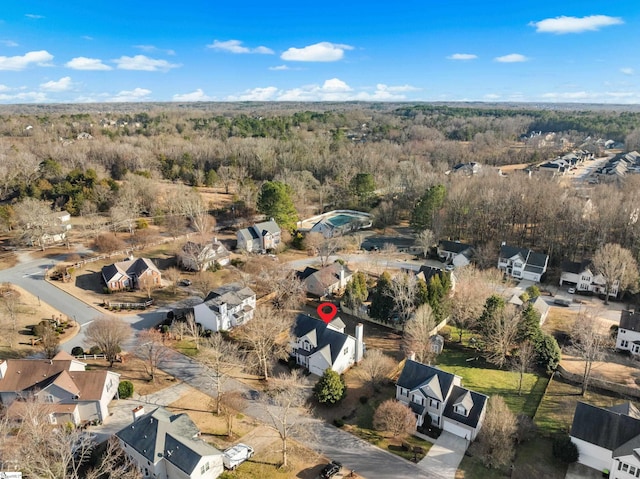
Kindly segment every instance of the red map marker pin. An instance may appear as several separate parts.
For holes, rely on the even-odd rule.
[[[337,313],[337,308],[334,304],[327,302],[320,304],[317,309],[317,312],[321,319],[327,324],[331,322]]]

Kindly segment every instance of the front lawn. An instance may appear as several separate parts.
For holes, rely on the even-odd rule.
[[[464,387],[489,396],[500,395],[504,398],[507,404],[515,414],[524,413],[533,418],[543,395],[548,381],[547,377],[531,373],[525,374],[523,379],[522,394],[518,396],[518,385],[519,375],[511,371],[498,369],[493,365],[486,362],[477,350],[454,345],[448,343],[444,351],[437,357],[437,366],[446,371],[462,377],[462,383]]]

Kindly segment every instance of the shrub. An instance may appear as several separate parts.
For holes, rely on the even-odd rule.
[[[102,351],[100,347],[95,345],[91,347],[89,351],[89,354],[102,354]]]
[[[136,229],[140,230],[148,228],[149,226],[148,222],[144,219],[140,219],[136,220]]]
[[[336,372],[329,368],[327,368],[322,376],[315,385],[313,390],[315,398],[317,399],[319,403],[329,405],[334,405],[341,401],[346,395],[346,384],[344,378]]]
[[[120,399],[125,399],[130,398],[133,394],[134,390],[134,386],[132,382],[128,380],[124,380],[119,383],[118,390],[118,394]]]
[[[450,341],[451,335],[451,327],[447,326],[443,326],[438,332],[438,334],[442,336],[445,340],[446,341]]]
[[[79,356],[84,355],[84,350],[82,347],[78,346],[77,346],[73,348],[72,349],[71,354],[74,356]]]
[[[343,427],[345,423],[344,420],[337,418],[333,420],[333,423],[336,427],[341,428]]]
[[[564,436],[559,436],[553,439],[552,448],[553,453],[554,457],[560,460],[565,463],[571,464],[577,461],[579,457],[579,453],[577,447],[571,440],[569,436],[563,435]]]

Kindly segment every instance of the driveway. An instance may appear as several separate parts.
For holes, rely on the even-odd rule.
[[[573,464],[569,465],[565,478],[566,479],[598,479],[603,477],[602,472],[578,463]]]
[[[443,431],[435,443],[428,452],[427,456],[418,463],[418,467],[435,475],[444,479],[455,479],[456,472],[467,448],[466,440],[449,432]]]

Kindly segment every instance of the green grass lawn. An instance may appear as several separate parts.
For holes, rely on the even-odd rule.
[[[581,387],[563,382],[559,380],[553,379],[547,390],[547,393],[541,402],[534,420],[541,434],[548,435],[560,432],[568,432],[572,422],[575,409],[577,402],[581,401],[598,406],[607,407],[624,402],[616,396],[587,391],[584,397],[580,395]]]
[[[523,379],[522,394],[518,396],[518,386],[519,374],[510,371],[498,369],[484,360],[478,351],[473,349],[447,345],[444,351],[437,357],[437,366],[446,371],[462,377],[462,386],[489,396],[501,395],[514,413],[524,413],[531,417],[534,416],[544,393],[548,381],[547,377],[531,373],[525,374]]]

